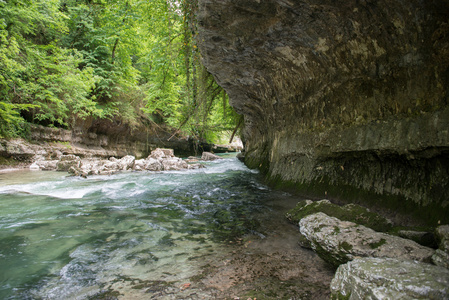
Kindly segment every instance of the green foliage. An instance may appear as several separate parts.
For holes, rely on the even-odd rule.
[[[129,0],[10,0],[0,2],[0,135],[10,137],[20,135],[23,123],[32,122],[49,126],[70,127],[76,119],[83,119],[90,116],[97,118],[118,118],[135,128],[143,117],[179,130],[175,132],[190,135],[199,140],[218,141],[225,132],[231,133],[241,119],[229,106],[227,96],[200,64],[200,57],[196,43],[196,0],[155,0],[151,1]]]

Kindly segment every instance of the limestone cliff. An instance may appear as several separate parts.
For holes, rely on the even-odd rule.
[[[449,68],[449,1],[445,0],[232,0],[199,0],[198,22],[200,47],[204,64],[230,96],[231,103],[245,118],[244,138],[247,165],[261,169],[272,182],[292,185],[304,193],[353,200],[373,200],[391,207],[420,212],[427,219],[448,221],[449,217]]]

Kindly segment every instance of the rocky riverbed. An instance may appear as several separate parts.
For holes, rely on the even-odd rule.
[[[311,249],[326,261],[338,269],[331,283],[331,299],[449,299],[449,225],[442,225],[435,228],[429,227],[425,228],[407,227],[402,224],[397,224],[363,207],[354,204],[341,206],[334,204],[327,200],[316,201],[304,200],[286,214],[287,220],[298,223],[300,231],[299,240],[301,245],[305,248]]]

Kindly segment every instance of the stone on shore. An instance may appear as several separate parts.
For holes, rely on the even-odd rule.
[[[320,212],[308,216],[304,218],[299,222],[301,234],[310,242],[310,246],[314,250],[325,260],[335,266],[345,263],[358,257],[384,257],[415,260],[425,262],[429,262],[435,251],[430,248],[422,246],[411,240],[406,239],[378,232],[364,226],[347,221],[343,221]]]
[[[441,225],[443,226],[439,226],[436,230],[436,234],[437,238],[439,241],[439,249],[437,249],[435,253],[432,257],[432,262],[436,265],[444,267],[449,269],[449,225]]]
[[[81,166],[81,160],[79,156],[71,155],[62,155],[56,165],[56,170],[59,171],[68,171],[71,167],[78,168]]]
[[[407,260],[400,260],[389,258],[360,258],[339,266],[335,275],[331,283],[331,299],[348,299],[352,300],[367,299],[449,299],[449,270],[444,268],[425,263]]]

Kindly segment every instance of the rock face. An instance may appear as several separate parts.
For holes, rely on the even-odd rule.
[[[403,261],[394,259],[368,258],[362,258],[350,262],[339,267],[334,278],[331,283],[331,299],[348,299],[352,300],[365,299],[431,299],[449,299],[449,270],[428,264],[411,261]]]
[[[338,197],[350,200],[373,197],[376,201],[407,210],[419,210],[422,217],[435,220],[449,220],[449,204],[447,194],[449,187],[449,108],[448,103],[449,71],[449,26],[447,21],[449,1],[351,0],[309,0],[301,1],[279,0],[199,0],[198,20],[200,47],[204,64],[230,96],[230,102],[245,118],[244,142],[245,146],[245,162],[251,167],[259,168],[275,183],[289,183],[304,192],[318,196]]]
[[[301,234],[309,241],[312,248],[324,259],[335,266],[345,263],[357,257],[383,257],[414,260],[420,261],[429,262],[435,251],[430,248],[422,246],[411,240],[406,239],[378,232],[364,226],[330,217],[325,214],[320,212],[306,217],[299,222]]]

